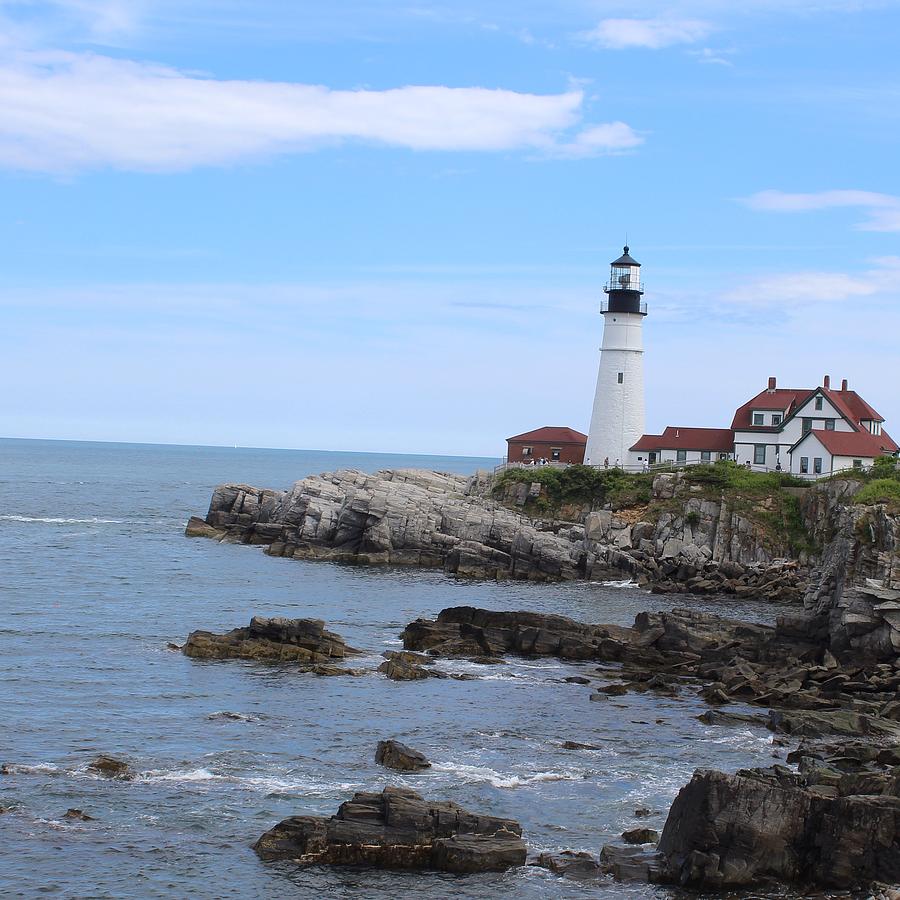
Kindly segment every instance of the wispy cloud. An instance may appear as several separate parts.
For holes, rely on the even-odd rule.
[[[860,230],[886,232],[900,232],[900,197],[888,194],[861,190],[834,190],[806,193],[789,193],[776,190],[766,190],[746,198],[742,201],[750,208],[756,210],[787,213],[823,210],[837,208],[858,208],[866,211],[868,218],[854,226]]]
[[[726,292],[722,298],[727,302],[756,308],[776,306],[795,312],[805,311],[810,305],[883,297],[900,289],[900,257],[888,256],[872,260],[872,268],[859,274],[816,271],[786,272],[752,279]]]
[[[583,35],[586,40],[603,48],[612,49],[642,48],[659,49],[679,44],[695,43],[703,39],[713,32],[714,27],[710,21],[697,19],[656,17],[658,18],[610,18],[602,20],[597,27]]]
[[[577,89],[548,96],[501,89],[407,86],[385,90],[332,90],[321,85],[208,79],[165,67],[94,55],[53,52],[20,54],[0,69],[0,165],[17,169],[63,172],[105,167],[143,171],[185,170],[196,166],[229,164],[270,155],[300,152],[351,140],[426,151],[491,151],[534,150],[550,155],[580,157],[618,151],[638,145],[642,139],[624,122],[594,125],[583,122],[583,93]]]

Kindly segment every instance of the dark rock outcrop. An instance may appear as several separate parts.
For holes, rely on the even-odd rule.
[[[326,630],[322,620],[253,617],[248,627],[238,628],[224,634],[216,634],[205,631],[193,631],[181,650],[186,656],[199,659],[239,659],[299,663],[307,670],[322,675],[358,674],[356,671],[333,665],[333,661],[362,652],[346,645],[341,635]]]
[[[878,881],[896,883],[900,880],[900,798],[890,791],[896,786],[896,778],[866,780],[858,776],[847,781],[845,794],[840,791],[841,775],[835,790],[828,795],[807,788],[806,779],[789,769],[777,767],[773,770],[748,770],[735,775],[699,770],[674,801],[657,849],[663,857],[666,880],[695,888],[718,889],[751,885],[770,880],[848,889]]]
[[[451,802],[426,801],[413,790],[389,787],[378,793],[359,793],[342,805],[334,817],[297,816],[286,819],[264,834],[253,847],[264,860],[289,860],[301,865],[348,865],[395,869],[430,869],[459,873],[505,870],[526,863],[526,850],[519,825],[511,820],[474,814]]]
[[[423,753],[395,740],[379,741],[376,749],[375,762],[388,768],[403,771],[419,771],[432,767],[430,763]]]

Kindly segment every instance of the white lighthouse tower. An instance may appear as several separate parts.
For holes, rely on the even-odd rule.
[[[645,422],[642,325],[648,306],[642,301],[643,287],[640,278],[640,264],[629,255],[629,247],[625,245],[623,255],[611,263],[610,279],[604,290],[607,296],[601,303],[604,325],[599,368],[589,433],[585,454],[585,463],[594,466],[626,466],[629,448],[644,434]]]

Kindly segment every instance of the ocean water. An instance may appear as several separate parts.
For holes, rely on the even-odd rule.
[[[676,699],[637,694],[590,703],[590,689],[562,681],[592,668],[543,658],[487,667],[458,662],[443,667],[475,674],[478,679],[393,683],[374,672],[383,650],[399,647],[398,634],[409,620],[458,604],[551,611],[594,622],[630,623],[637,611],[692,602],[652,595],[629,585],[477,583],[430,571],[371,569],[268,558],[258,549],[183,537],[188,516],[205,514],[213,486],[225,480],[281,488],[308,474],[343,467],[419,466],[463,473],[493,466],[496,460],[363,454],[0,440],[0,659],[0,761],[10,768],[0,782],[0,892],[4,897],[393,898],[402,892],[421,897],[670,897],[671,889],[566,880],[536,868],[473,877],[315,868],[261,863],[250,847],[261,833],[289,814],[332,814],[353,792],[397,784],[522,823],[530,850],[592,850],[639,823],[661,828],[670,802],[695,768],[767,765],[783,754],[764,729],[706,727],[695,718],[707,708],[689,687]],[[253,614],[320,617],[367,654],[351,664],[373,669],[360,678],[321,678],[276,665],[194,661],[166,648],[195,629],[226,630],[246,623]],[[425,752],[435,765],[427,773],[406,776],[374,765],[375,744],[393,736]],[[99,752],[124,757],[138,775],[129,782],[92,777],[85,765]],[[706,598],[694,604],[725,614],[767,622],[777,608]],[[597,751],[564,751],[563,740],[597,744]],[[72,806],[95,818],[73,823],[61,817]],[[635,808],[652,808],[651,819],[635,819]]]

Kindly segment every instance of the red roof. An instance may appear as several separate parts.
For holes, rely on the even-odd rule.
[[[884,421],[880,415],[854,391],[838,391],[827,388],[820,388],[821,392],[831,401],[833,405],[843,413],[856,425],[863,420]]]
[[[795,447],[799,446],[809,434],[813,434],[831,455],[841,456],[873,458],[888,453],[895,453],[899,446],[884,432],[880,435],[874,435],[867,432],[845,432],[814,429],[798,441]]]
[[[526,442],[560,444],[571,444],[586,445],[587,435],[568,427],[557,427],[546,426],[508,438],[508,442]]]
[[[630,449],[634,451],[647,450],[661,450],[678,449],[723,452],[732,452],[734,448],[734,435],[732,429],[709,428],[674,427],[668,426],[661,435],[644,434]]]
[[[783,411],[785,418],[806,401],[815,391],[807,389],[779,389],[764,390],[736,410],[731,427],[734,430],[743,430],[753,428],[752,421],[752,410],[778,410]]]
[[[856,430],[860,427],[859,423],[864,420],[883,422],[883,418],[853,390],[837,390],[821,387],[814,389],[784,389],[764,390],[742,406],[736,411],[732,424],[733,430],[771,430],[771,427],[752,426],[752,410],[782,410],[786,418],[793,414],[817,392],[821,392]]]

